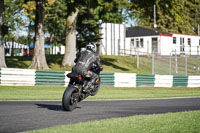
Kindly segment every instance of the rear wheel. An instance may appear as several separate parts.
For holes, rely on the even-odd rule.
[[[71,111],[75,109],[77,105],[78,99],[79,101],[79,96],[76,88],[72,87],[68,87],[68,89],[67,87],[63,95],[62,102],[63,109],[66,111]]]

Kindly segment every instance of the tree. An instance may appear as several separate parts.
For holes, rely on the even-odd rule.
[[[95,8],[95,9],[85,7],[85,10],[81,11],[78,16],[77,25],[77,49],[81,50],[81,47],[85,46],[90,42],[97,42],[100,38],[99,29],[101,22],[100,24],[99,17],[99,8]]]
[[[22,6],[23,10],[23,13],[27,16],[28,20],[28,21],[23,24],[27,27],[28,33],[27,40],[27,44],[31,44],[29,43],[33,42],[34,26],[35,15],[36,5],[35,1],[29,1],[25,2]]]
[[[44,24],[45,7],[45,0],[36,0],[36,11],[35,28],[35,36],[34,49],[34,53],[31,65],[28,67],[30,68],[44,70],[49,69],[49,68],[46,61],[44,46],[44,30],[43,32]]]
[[[74,1],[73,3],[69,3],[68,6],[66,22],[66,29],[65,46],[65,52],[64,57],[62,63],[63,66],[73,66],[74,64],[74,60],[76,56],[76,28],[77,16],[79,12],[79,2],[81,1]]]
[[[66,4],[64,0],[58,0],[60,1],[55,1],[54,4],[51,5],[46,8],[45,26],[45,30],[49,35],[48,39],[47,37],[47,42],[50,44],[60,45],[64,45],[65,43],[65,31],[66,33],[65,25],[67,13],[67,8]]]
[[[0,3],[0,63],[0,67],[6,67],[5,59],[5,55],[4,51],[3,42],[6,42],[6,40],[16,38],[16,37],[12,32],[16,30],[21,24],[22,20],[20,16],[20,14],[21,8],[20,10],[21,2],[23,0],[1,0]]]
[[[77,47],[80,51],[80,48],[84,46],[90,42],[97,42],[98,45],[101,45],[101,34],[99,31],[100,27],[101,29],[101,24],[105,22],[115,23],[119,23],[119,24],[123,23],[128,15],[125,16],[124,13],[130,9],[131,3],[126,0],[117,1],[113,0],[112,1],[108,0],[101,0],[103,1],[99,1],[98,6],[95,8],[90,8],[89,4],[85,6],[84,9],[80,10],[78,17],[77,24]],[[101,53],[101,49],[99,49],[99,53]]]
[[[186,33],[193,33],[194,35],[194,32],[192,28],[192,26],[190,22],[191,17],[190,16],[190,10],[191,6],[187,6],[187,4],[189,4],[187,0],[177,1],[179,0],[164,1],[162,0],[156,1],[157,10],[157,14],[158,18],[157,23],[158,21],[158,27],[163,30],[167,32],[171,32]]]
[[[75,1],[67,4],[68,9],[66,25],[66,47],[65,55],[63,59],[62,65],[67,65],[71,66],[74,64],[74,60],[76,51],[76,31],[77,33],[77,42],[82,44],[78,44],[84,47],[88,42],[93,41],[98,41],[100,36],[99,32],[99,26],[102,22],[106,22],[121,23],[124,21],[123,14],[122,15],[123,9],[124,9],[130,5],[130,3],[126,0],[120,0],[122,1],[114,0],[91,0],[81,1],[77,0]]]
[[[76,54],[76,38],[77,18],[80,12],[84,10],[86,6],[90,8],[96,8],[101,1],[102,3],[102,0],[86,0],[84,1],[80,0],[77,0],[73,1],[69,1],[69,3],[67,3],[67,11],[66,28],[66,33],[65,46],[66,44],[65,50],[65,54],[62,63],[63,66],[70,66],[74,65],[74,61]]]
[[[5,55],[3,41],[3,16],[4,4],[4,0],[1,0],[0,3],[0,68],[7,67],[5,61]]]
[[[154,20],[153,12],[154,10],[153,5],[156,5],[157,11],[156,16],[158,29],[162,29],[163,31],[170,32],[186,33],[190,33],[194,34],[197,30],[194,28],[197,27],[197,20],[199,17],[199,8],[200,10],[199,4],[200,2],[195,0],[181,0],[183,1],[175,0],[167,0],[169,1],[163,0],[148,0],[150,1],[142,0],[132,0],[133,6],[132,8],[135,16],[133,17],[138,18],[138,22],[141,26],[153,28]]]
[[[23,0],[4,0],[5,11],[4,12],[4,26],[8,27],[7,28],[6,30],[7,30],[4,37],[4,41],[14,39],[16,42],[16,37],[17,39],[18,34],[15,33],[19,33],[18,30],[23,26],[24,22],[22,15],[22,7],[21,9],[23,2]]]
[[[190,12],[192,13],[189,14],[191,19],[189,20],[192,22],[190,22],[195,33],[196,34],[198,34],[198,26],[200,26],[200,1],[198,0],[189,0],[190,2],[188,6],[190,6]]]

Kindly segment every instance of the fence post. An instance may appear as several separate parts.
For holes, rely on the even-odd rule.
[[[152,57],[152,75],[154,75],[154,52],[153,50]]]
[[[139,52],[137,52],[137,69],[139,69]]]
[[[178,72],[178,67],[177,54],[175,49],[175,63],[176,67],[175,65],[176,69],[176,75]]]
[[[171,63],[172,55],[172,51],[170,54],[170,62],[169,71],[169,75],[173,74],[171,72]]]
[[[187,55],[185,55],[185,76],[187,76]]]

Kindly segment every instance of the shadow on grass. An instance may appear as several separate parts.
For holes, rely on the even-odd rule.
[[[6,63],[8,68],[28,68],[31,63],[32,59],[32,57],[27,57],[23,56],[21,57],[6,57]]]
[[[114,64],[114,62],[118,61],[116,59],[106,58],[102,58],[101,63],[107,66],[110,66],[116,69],[118,69],[124,71],[129,71],[129,69],[125,68],[119,66]]]
[[[30,65],[32,61],[33,56],[26,56],[22,57],[18,56],[16,57],[6,57],[6,63],[9,69],[10,68],[28,68]],[[60,64],[62,64],[63,56],[64,55],[46,55],[46,57],[47,63],[50,68],[50,69],[57,70],[71,70],[71,67],[64,67]],[[115,69],[117,69],[123,71],[130,71],[130,70],[124,67],[120,66],[120,63],[118,65],[117,63],[118,59],[115,59],[107,57],[103,57],[101,61],[102,64],[106,66],[109,66]],[[125,64],[123,64],[121,63],[123,65]]]
[[[32,61],[32,58],[34,57],[30,56],[17,56],[13,57],[6,57],[6,63],[8,68],[28,68],[30,65]],[[61,55],[46,55],[47,64],[50,66],[57,64],[58,64],[59,67],[61,67],[63,56]]]
[[[46,55],[46,57],[48,65],[54,64],[58,64],[61,65],[62,64],[63,56],[64,55]]]

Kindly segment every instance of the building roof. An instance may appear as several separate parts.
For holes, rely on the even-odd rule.
[[[154,36],[159,35],[164,36],[162,35],[167,36],[172,36],[170,33],[164,32],[158,29],[151,29],[137,26],[135,27],[131,27],[127,29],[126,33],[126,37],[132,37],[147,36]]]

